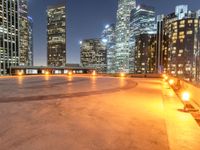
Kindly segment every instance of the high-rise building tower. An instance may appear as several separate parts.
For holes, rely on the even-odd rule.
[[[11,0],[13,1],[3,0],[5,1],[0,1],[0,46],[0,75],[5,75],[9,73],[9,69],[11,66],[15,66],[19,65],[19,20],[19,14],[18,7],[19,5],[18,0]]]
[[[118,0],[117,20],[116,25],[116,37],[115,56],[115,71],[118,72],[129,72],[129,58],[130,48],[129,44],[130,28],[129,23],[130,25],[130,20],[131,10],[135,8],[136,6],[136,1],[134,0]]]
[[[172,13],[164,17],[163,21],[159,22],[163,24],[161,24],[162,33],[163,37],[160,39],[163,41],[159,42],[162,44],[161,51],[162,49],[162,59],[163,71],[166,73],[189,80],[200,80],[199,73],[199,58],[200,28],[199,23],[200,25],[200,20],[198,14],[198,13],[190,11],[187,10],[187,6],[183,5],[180,6],[177,6],[175,12]]]
[[[104,31],[103,29],[102,38],[102,42],[106,45],[107,53],[107,73],[114,73],[115,71],[115,37],[116,39],[115,34],[115,24],[110,24],[112,25],[106,25]]]
[[[19,37],[20,35],[19,42],[20,59],[20,65],[23,66],[27,66],[28,64],[28,59],[29,43],[29,30],[28,13],[28,1],[26,0],[19,0]]]
[[[28,66],[33,66],[33,20],[29,15],[28,19],[29,25],[29,43],[28,48],[29,46],[28,51]]]
[[[155,35],[156,33],[156,20],[155,11],[153,7],[144,5],[139,5],[131,11],[130,30],[130,37],[129,42],[131,50],[130,49],[129,64],[130,71],[131,73],[135,73],[134,71],[135,66],[134,65],[139,63],[133,63],[135,62],[134,57],[135,59],[135,53],[140,54],[140,52],[134,52],[137,51],[135,50],[140,51],[141,46],[139,45],[135,45],[139,43],[135,41],[137,40],[136,39],[141,41],[142,40],[140,39],[146,40],[150,40],[151,42],[149,43],[148,41],[142,41],[143,42],[146,44],[144,45],[149,45],[151,43],[155,43],[149,39],[153,38],[154,39],[152,35]],[[142,49],[141,50],[141,54],[143,54],[142,51],[144,52],[146,50]],[[137,68],[141,66],[136,66],[136,68]],[[141,57],[137,57],[138,59]],[[152,71],[148,71],[146,72],[150,72]],[[143,64],[145,64],[144,61]],[[154,53],[155,55],[155,50]],[[154,71],[156,70],[155,68]],[[140,36],[142,37],[139,37]]]
[[[66,13],[65,4],[63,4],[59,5],[49,6],[47,11],[48,17],[48,24],[47,28],[48,28],[47,34],[48,38],[47,39],[48,43],[47,50],[47,65],[49,66],[53,66],[58,67],[67,65],[66,64]]]
[[[81,41],[81,65],[84,67],[91,67],[95,68],[98,72],[102,72],[100,73],[106,72],[106,47],[103,42],[102,39],[89,39]]]

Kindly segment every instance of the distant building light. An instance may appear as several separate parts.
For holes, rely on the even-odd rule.
[[[105,27],[106,29],[109,28],[109,25],[106,25]]]
[[[104,43],[107,43],[109,41],[106,39],[102,39],[103,44]]]

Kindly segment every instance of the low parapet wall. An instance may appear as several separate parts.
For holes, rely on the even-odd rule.
[[[190,94],[192,101],[197,105],[198,105],[199,108],[200,106],[200,87],[197,86],[192,84],[192,83],[182,80],[183,79],[174,78],[175,82],[175,85],[179,90],[184,91],[188,91]]]

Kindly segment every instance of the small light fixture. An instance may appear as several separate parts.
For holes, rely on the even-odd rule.
[[[72,76],[73,72],[72,74],[72,71],[69,71],[68,74],[70,76]]]
[[[170,79],[169,82],[170,85],[174,85],[174,80],[172,79]]]
[[[50,74],[48,70],[47,72],[46,70],[45,75],[49,75]]]
[[[120,73],[120,77],[125,77],[125,73]]]
[[[184,102],[188,102],[190,99],[190,93],[188,92],[183,92],[182,95],[182,99]]]
[[[95,69],[92,73],[93,76],[96,76],[96,72]]]
[[[22,76],[23,74],[23,72],[21,71],[17,73],[19,74],[17,75]]]

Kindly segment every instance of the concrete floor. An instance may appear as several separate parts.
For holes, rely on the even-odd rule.
[[[173,92],[164,87],[162,81],[158,79],[134,79],[120,78],[98,77],[90,77],[44,76],[38,76],[30,77],[8,77],[0,78],[0,150],[166,150],[170,149],[185,150],[199,150],[200,146],[200,132],[199,127],[190,114],[179,112],[178,108],[182,106]],[[179,131],[180,128],[185,130]],[[188,146],[184,143],[191,144]],[[186,120],[179,118],[187,118]],[[190,138],[183,138],[187,136]]]

